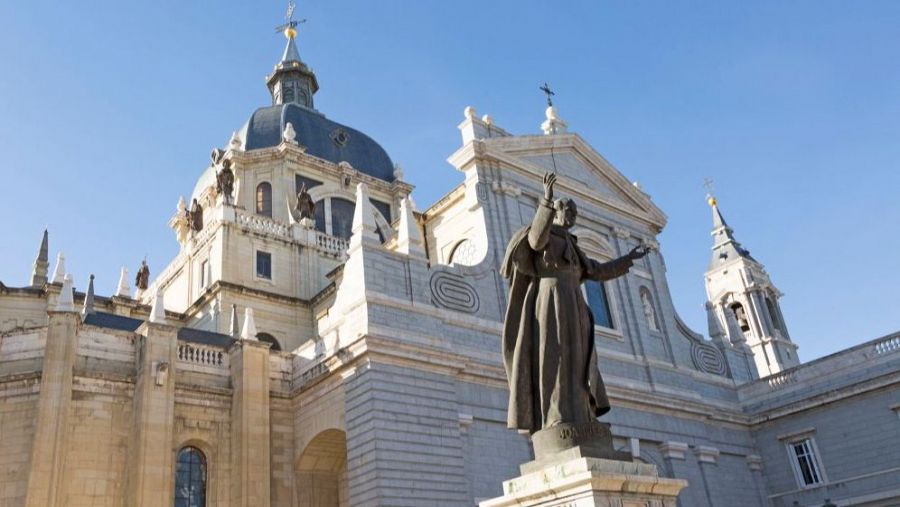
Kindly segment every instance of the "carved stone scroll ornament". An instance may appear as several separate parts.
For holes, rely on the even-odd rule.
[[[433,274],[430,280],[430,287],[432,295],[432,300],[436,305],[440,307],[471,314],[477,312],[480,306],[480,302],[479,297],[474,287],[467,283],[463,277],[449,272],[440,271]]]

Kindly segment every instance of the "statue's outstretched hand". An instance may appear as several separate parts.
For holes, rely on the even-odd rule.
[[[551,173],[547,172],[543,177],[544,195],[545,199],[549,201],[553,201],[553,187],[555,183],[557,178],[555,173]]]
[[[643,245],[639,245],[630,250],[626,257],[632,260],[636,260],[642,258],[648,254],[650,250],[650,247]]]

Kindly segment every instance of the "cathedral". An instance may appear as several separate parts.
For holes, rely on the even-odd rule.
[[[499,346],[509,284],[499,271],[509,237],[534,217],[545,172],[557,173],[557,194],[577,200],[580,218],[573,231],[583,252],[599,261],[617,258],[640,244],[652,248],[624,277],[582,286],[595,323],[595,346],[613,410],[602,419],[611,424],[616,449],[656,468],[661,476],[687,480],[676,504],[681,507],[897,506],[900,498],[900,333],[878,338],[811,362],[801,362],[773,275],[740,242],[715,198],[711,196],[711,258],[705,274],[708,326],[705,336],[685,326],[673,308],[659,236],[668,219],[646,194],[568,126],[551,104],[538,133],[514,134],[467,106],[459,123],[460,145],[448,158],[461,182],[428,207],[415,206],[403,172],[371,136],[329,118],[314,105],[319,79],[299,56],[294,25],[287,25],[285,50],[266,81],[272,102],[257,109],[211,156],[191,195],[168,221],[180,251],[166,266],[140,266],[133,275],[123,269],[115,295],[94,294],[93,276],[77,291],[51,235],[45,231],[27,284],[0,283],[0,505],[5,507],[108,506],[471,506],[503,494],[501,484],[532,458],[528,437],[506,427],[508,389]]]

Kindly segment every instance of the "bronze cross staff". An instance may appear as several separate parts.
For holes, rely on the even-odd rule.
[[[545,82],[543,86],[539,88],[547,95],[547,102],[549,107],[553,107],[552,98],[550,98],[556,94],[550,89],[548,84]]]

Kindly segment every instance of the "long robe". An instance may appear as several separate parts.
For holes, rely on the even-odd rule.
[[[585,279],[604,281],[624,275],[632,265],[632,260],[626,256],[604,263],[588,258],[577,245],[577,238],[563,227],[552,223],[556,212],[549,201],[543,200],[536,213],[532,224],[517,231],[508,245],[501,272],[511,283],[502,339],[504,363],[510,388],[508,427],[534,432],[561,423],[582,423],[592,421],[610,410],[609,401],[598,367],[594,341],[593,316],[582,294],[581,284]]]

